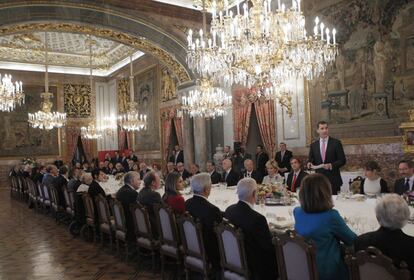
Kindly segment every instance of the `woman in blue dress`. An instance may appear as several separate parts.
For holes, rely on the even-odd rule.
[[[334,205],[332,199],[331,187],[327,178],[320,174],[312,174],[303,179],[299,193],[299,200],[301,206],[294,209],[295,226],[295,230],[308,241],[313,242],[316,246],[316,261],[320,280],[343,279],[348,279],[348,271],[341,254],[340,242],[342,241],[346,246],[352,246],[357,235],[349,229],[342,217],[339,214],[337,210],[332,209]]]

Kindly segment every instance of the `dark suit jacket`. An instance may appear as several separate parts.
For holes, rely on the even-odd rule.
[[[257,184],[261,184],[263,179],[262,175],[257,171],[255,170],[253,170],[251,175],[251,179],[252,177],[256,182]],[[247,177],[247,171],[245,171],[244,170],[242,178],[243,176],[243,178]]]
[[[275,158],[275,159],[278,164],[279,168],[287,168],[288,171],[286,172],[290,172],[291,170],[290,159],[291,159],[293,155],[291,151],[287,150],[286,150],[284,154],[283,160],[281,157],[281,151],[277,152]],[[281,174],[283,175],[282,172]]]
[[[218,184],[221,180],[221,175],[216,171],[215,171],[211,174],[210,178],[211,177],[212,184]]]
[[[128,185],[124,185],[124,186],[120,188],[116,194],[116,199],[122,203],[124,210],[126,222],[127,230],[127,240],[134,240],[135,238],[135,231],[132,213],[131,214],[130,208],[130,204],[134,204],[137,202],[138,192],[134,190],[129,186]]]
[[[117,163],[121,163],[122,161],[122,157],[120,156],[116,157],[116,156],[111,159],[113,160],[111,160],[114,165]]]
[[[269,230],[267,222],[264,216],[250,208],[250,206],[240,200],[238,203],[230,206],[225,210],[225,216],[230,222],[243,231],[247,260],[253,279],[277,279],[277,269],[275,251],[272,241],[272,236]]]
[[[158,233],[156,219],[154,209],[154,205],[157,204],[161,204],[162,202],[161,196],[158,192],[154,191],[149,187],[144,187],[138,194],[138,195],[137,199],[139,203],[146,207],[148,211],[152,229],[154,236],[154,237],[158,237]]]
[[[195,195],[191,198],[185,202],[185,207],[187,212],[202,224],[203,235],[204,243],[205,250],[208,257],[211,262],[216,269],[220,266],[220,258],[217,240],[214,230],[215,223],[220,223],[222,220],[222,216],[221,212],[219,208],[209,202],[205,198]]]
[[[236,170],[231,169],[229,173],[226,178],[226,172],[223,172],[222,177],[222,182],[226,182],[227,184],[227,186],[236,186],[240,178],[240,174],[235,171]]]
[[[185,180],[186,180],[186,179],[191,177],[191,173],[189,172],[185,169],[184,169],[183,173],[181,175],[182,179]]]
[[[360,236],[356,239],[355,244],[355,251],[357,251],[365,249],[369,246],[373,246],[377,248],[384,254],[393,259],[397,265],[402,261],[406,262],[411,273],[411,279],[413,279],[414,271],[414,237],[407,235],[400,230],[392,230],[384,227],[380,227],[377,231],[367,233]]]
[[[401,195],[408,191],[409,190],[405,185],[406,178],[404,177],[405,178],[401,178],[395,181],[394,186],[394,192],[400,195]]]
[[[381,193],[388,193],[388,189],[387,182],[383,179],[381,177],[380,181]],[[365,194],[364,188],[365,178],[361,181],[360,188],[360,194]]]
[[[64,186],[68,186],[67,185],[68,182],[66,178],[61,175],[59,175],[53,179],[53,185],[56,189],[59,197],[59,205],[63,207],[65,207],[65,199],[63,189]]]
[[[308,159],[312,164],[316,165],[331,163],[332,165],[332,170],[319,169],[315,171],[324,175],[329,179],[332,186],[333,195],[337,193],[337,191],[343,183],[340,173],[340,168],[346,164],[346,159],[342,145],[342,143],[337,139],[329,137],[328,144],[327,142],[325,161],[322,161],[322,157],[320,151],[320,141],[318,140],[313,142],[310,147],[309,155]]]
[[[299,175],[297,177],[295,184],[295,192],[298,188],[299,189],[302,179],[309,174],[302,170],[300,170]],[[289,190],[292,190],[292,184],[294,173],[292,170],[288,175],[286,183],[288,187]]]
[[[93,180],[89,187],[88,192],[89,196],[90,195],[94,202],[95,202],[95,197],[99,194],[100,194],[104,197],[106,197],[105,191],[103,189],[99,184],[99,183],[94,180]]]
[[[263,178],[266,174],[267,174],[265,164],[266,166],[267,161],[269,160],[269,156],[264,152],[263,152],[259,154],[256,154],[256,168],[257,170]]]
[[[179,152],[178,156],[174,156],[174,161],[173,161],[175,165],[178,165],[176,164],[180,162],[184,163],[184,155],[183,151],[179,151]]]
[[[145,171],[140,170],[139,172],[140,176],[141,181],[142,180],[146,173],[150,172],[150,169],[146,169]]]

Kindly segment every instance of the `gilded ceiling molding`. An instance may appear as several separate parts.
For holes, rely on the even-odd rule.
[[[155,44],[142,37],[136,37],[126,33],[117,31],[111,29],[93,26],[71,23],[24,23],[22,24],[12,25],[0,28],[0,36],[22,33],[41,31],[47,31],[68,32],[88,34],[116,41],[135,48],[153,56],[158,59],[170,69],[176,76],[181,83],[190,81],[190,77],[184,66],[175,59],[174,56]]]

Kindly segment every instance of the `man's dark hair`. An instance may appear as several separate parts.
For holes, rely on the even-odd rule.
[[[323,120],[322,120],[317,123],[317,127],[319,130],[320,125],[328,125],[328,122],[327,122]]]
[[[66,166],[61,166],[59,169],[59,174],[63,175],[68,173],[68,167]]]
[[[143,179],[144,183],[145,188],[146,187],[150,187],[152,183],[156,180],[156,173],[152,171],[148,172],[147,172]]]
[[[297,160],[299,164],[303,164],[302,163],[299,157],[292,157],[290,160],[291,163],[293,159],[294,160]]]
[[[209,160],[210,161],[205,162],[208,163],[212,164],[212,166],[215,166],[215,163],[214,162]]]
[[[101,170],[97,168],[93,170],[92,170],[91,174],[94,180],[98,178],[101,171]]]
[[[414,168],[414,162],[412,160],[406,159],[402,159],[404,160],[400,160],[398,164],[399,166],[402,162],[403,163],[407,164],[409,168]]]

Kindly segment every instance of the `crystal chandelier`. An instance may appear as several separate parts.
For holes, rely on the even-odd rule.
[[[129,107],[126,112],[118,117],[119,124],[121,128],[127,131],[138,131],[146,129],[147,123],[147,116],[143,114],[138,114],[138,104],[134,100],[134,87],[133,64],[132,55],[130,58],[130,101],[127,106]]]
[[[5,74],[2,79],[1,74],[0,76],[1,83],[0,84],[0,111],[10,112],[14,110],[17,105],[21,105],[24,101],[25,96],[22,87],[22,81],[13,83],[12,80],[12,76]]]
[[[215,118],[215,117],[225,115],[227,111],[227,109],[231,107],[232,103],[232,97],[226,94],[222,89],[218,87],[214,87],[210,79],[203,78],[200,83],[194,90],[190,90],[187,95],[182,96],[182,110],[187,113],[192,117]]]
[[[102,138],[102,133],[97,127],[93,121],[86,127],[81,127],[81,137],[89,140],[98,139]],[[89,38],[88,37],[87,42],[89,45],[90,66],[90,90],[92,94],[93,92],[93,63],[92,59],[93,59],[92,47],[95,42],[91,39]]]
[[[52,112],[53,103],[49,99],[54,95],[49,92],[48,69],[48,52],[47,37],[47,33],[45,33],[45,92],[41,93],[40,95],[43,100],[41,104],[41,110],[34,113],[28,113],[28,122],[33,128],[37,128],[41,129],[50,130],[54,128],[59,128],[63,127],[66,123],[66,113]]]
[[[337,53],[336,30],[331,31],[316,17],[313,36],[308,36],[305,29],[305,18],[300,9],[300,0],[292,0],[292,6],[288,8],[278,0],[276,9],[272,9],[272,0],[251,0],[252,5],[249,9],[247,1],[243,4],[237,4],[235,13],[229,9],[228,2],[224,0],[224,8],[218,11],[216,1],[211,2],[212,17],[210,35],[200,29],[199,34],[194,40],[192,29],[188,34],[188,50],[187,61],[190,68],[198,74],[211,76],[216,81],[227,86],[238,84],[253,89],[260,95],[276,98],[287,95],[283,88],[284,81],[289,79],[303,77],[311,80],[324,72],[329,64],[333,62]]]
[[[99,130],[97,128],[94,122],[93,121],[86,127],[81,127],[81,137],[89,140],[98,139],[102,138],[102,132]]]

